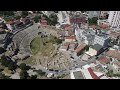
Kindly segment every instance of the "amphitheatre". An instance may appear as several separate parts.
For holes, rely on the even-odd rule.
[[[29,54],[31,55],[30,59],[26,59],[28,60],[28,63],[31,59],[32,61],[32,63],[29,63],[27,64],[34,65],[41,65],[49,69],[63,70],[63,69],[65,70],[70,68],[73,67],[72,61],[67,58],[67,56],[66,56],[63,54],[62,54],[58,51],[59,45],[51,44],[51,46],[46,47],[44,46],[46,45],[42,45],[45,47],[44,50],[45,51],[49,51],[49,57],[47,54],[46,56],[42,54],[40,53],[42,52],[39,52],[35,54],[34,55],[31,49],[31,43],[35,38],[39,39],[40,37],[41,36],[37,33],[41,32],[45,32],[49,34],[54,36],[58,36],[57,34],[57,30],[50,28],[52,29],[48,28],[44,28],[42,27],[38,29],[38,25],[36,24],[35,24],[31,26],[26,29],[23,30],[16,33],[13,37],[13,42],[16,43],[16,44],[19,48],[20,52],[30,53]],[[49,50],[51,47],[51,51]],[[24,61],[26,61],[25,59]]]
[[[28,27],[28,28],[18,32],[14,35],[13,40],[18,47],[19,47],[20,51],[24,51],[30,53],[31,53],[30,44],[31,42],[34,38],[39,36],[38,33],[44,30],[45,31],[47,32],[49,30],[42,28],[38,29],[38,25],[36,24],[32,25],[34,26]],[[53,32],[52,32],[48,32],[52,34],[53,33],[54,35],[57,33]]]

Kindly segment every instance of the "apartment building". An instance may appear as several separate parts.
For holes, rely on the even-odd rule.
[[[110,24],[112,29],[113,28],[120,28],[120,11],[110,11],[109,14],[108,21]]]

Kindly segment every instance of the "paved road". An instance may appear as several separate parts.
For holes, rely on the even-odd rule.
[[[52,73],[56,76],[59,76],[63,74],[69,74],[70,71],[68,70],[61,70],[61,72],[50,71],[48,70],[44,67],[40,65],[35,65],[31,67],[35,68],[36,70],[40,70],[39,69],[47,73],[47,74]]]
[[[48,75],[48,73],[52,73],[57,76],[59,76],[63,74],[69,74],[70,73],[70,69],[60,70],[59,72],[51,71],[48,70],[44,67],[40,65],[33,65],[35,66],[31,66],[37,69],[38,71],[39,69],[47,73]],[[79,60],[74,61],[74,64],[76,64],[75,67],[71,67],[71,71],[73,69],[74,70],[76,68],[80,68],[85,65],[88,64],[92,63],[92,62],[96,61],[95,57],[92,58],[92,59],[87,62],[83,61],[77,61]]]

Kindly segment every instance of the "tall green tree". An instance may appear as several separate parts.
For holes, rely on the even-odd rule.
[[[27,15],[28,17],[28,11],[22,11],[22,15],[21,15],[24,19]]]
[[[44,76],[45,74],[46,73],[41,70],[36,70],[36,71],[39,75]]]
[[[4,48],[0,47],[0,54],[4,53],[6,50]]]
[[[10,79],[9,76],[4,76],[6,75],[1,72],[0,73],[0,79]]]
[[[37,79],[37,75],[33,75],[29,78],[32,79]]]
[[[55,26],[57,23],[58,18],[56,14],[51,14],[49,17],[50,20],[52,25]]]
[[[10,70],[14,70],[18,67],[17,66],[14,62],[10,62],[8,66],[8,69]]]
[[[14,11],[0,11],[0,15],[3,16],[14,16]]]
[[[20,65],[20,69],[23,70],[29,70],[31,68],[24,63],[21,63]]]
[[[40,21],[41,17],[39,14],[38,16],[36,16],[32,19],[36,22],[34,23],[38,23]]]
[[[29,77],[29,76],[26,70],[21,70],[20,75],[20,79],[28,79]]]
[[[8,67],[8,69],[13,70],[15,70],[17,68],[17,64],[11,60],[10,59],[9,61],[5,55],[3,55],[0,60],[1,64],[6,67]]]
[[[98,18],[96,17],[92,17],[94,18],[90,18],[88,19],[89,25],[97,25],[97,22]]]

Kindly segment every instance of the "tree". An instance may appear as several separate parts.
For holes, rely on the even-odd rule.
[[[110,61],[112,61],[112,58],[110,56]]]
[[[13,16],[14,15],[14,11],[0,11],[0,15],[3,16]]]
[[[28,11],[22,11],[22,15],[21,15],[24,19],[27,15],[28,17]]]
[[[45,74],[46,73],[41,70],[38,70],[36,71],[39,75],[44,76]]]
[[[8,67],[9,63],[9,59],[8,61],[5,55],[4,55],[2,56],[1,57],[1,61],[0,59],[1,64],[5,66],[6,67]]]
[[[34,19],[35,23],[38,23],[41,18],[40,14],[39,16],[36,16],[32,19]]]
[[[110,77],[111,77],[115,74],[113,74],[113,70],[111,70],[107,72],[106,75]]]
[[[14,18],[17,20],[21,18],[21,16],[15,16]]]
[[[28,73],[26,72],[28,71],[22,70],[21,69],[20,75],[20,79],[28,79],[29,77]]]
[[[4,76],[6,75],[1,72],[0,73],[0,79],[10,79],[9,76]]]
[[[87,52],[89,50],[89,46],[87,44],[86,49]]]
[[[120,77],[120,74],[116,74],[112,75],[115,76]]]
[[[8,69],[13,70],[15,70],[17,68],[17,64],[11,60],[11,58],[8,59],[5,55],[3,55],[0,60],[1,64],[5,66],[6,67],[8,67]]]
[[[88,19],[89,25],[97,25],[97,22],[98,18],[96,17],[92,17],[94,18],[90,18]]]
[[[20,69],[23,70],[29,70],[31,68],[24,63],[21,63],[20,65]]]
[[[60,39],[56,39],[56,43],[59,44],[63,43],[62,42],[62,40]]]
[[[51,14],[49,17],[50,21],[53,26],[55,26],[58,22],[57,23],[58,18],[56,14]]]
[[[22,70],[26,70],[26,64],[25,63],[21,63],[20,66],[21,71]]]
[[[33,75],[29,78],[32,79],[37,79],[37,75]]]
[[[14,62],[10,62],[8,66],[8,69],[10,70],[14,70],[18,67],[17,66]]]
[[[6,50],[4,48],[0,47],[0,54],[4,53]]]

